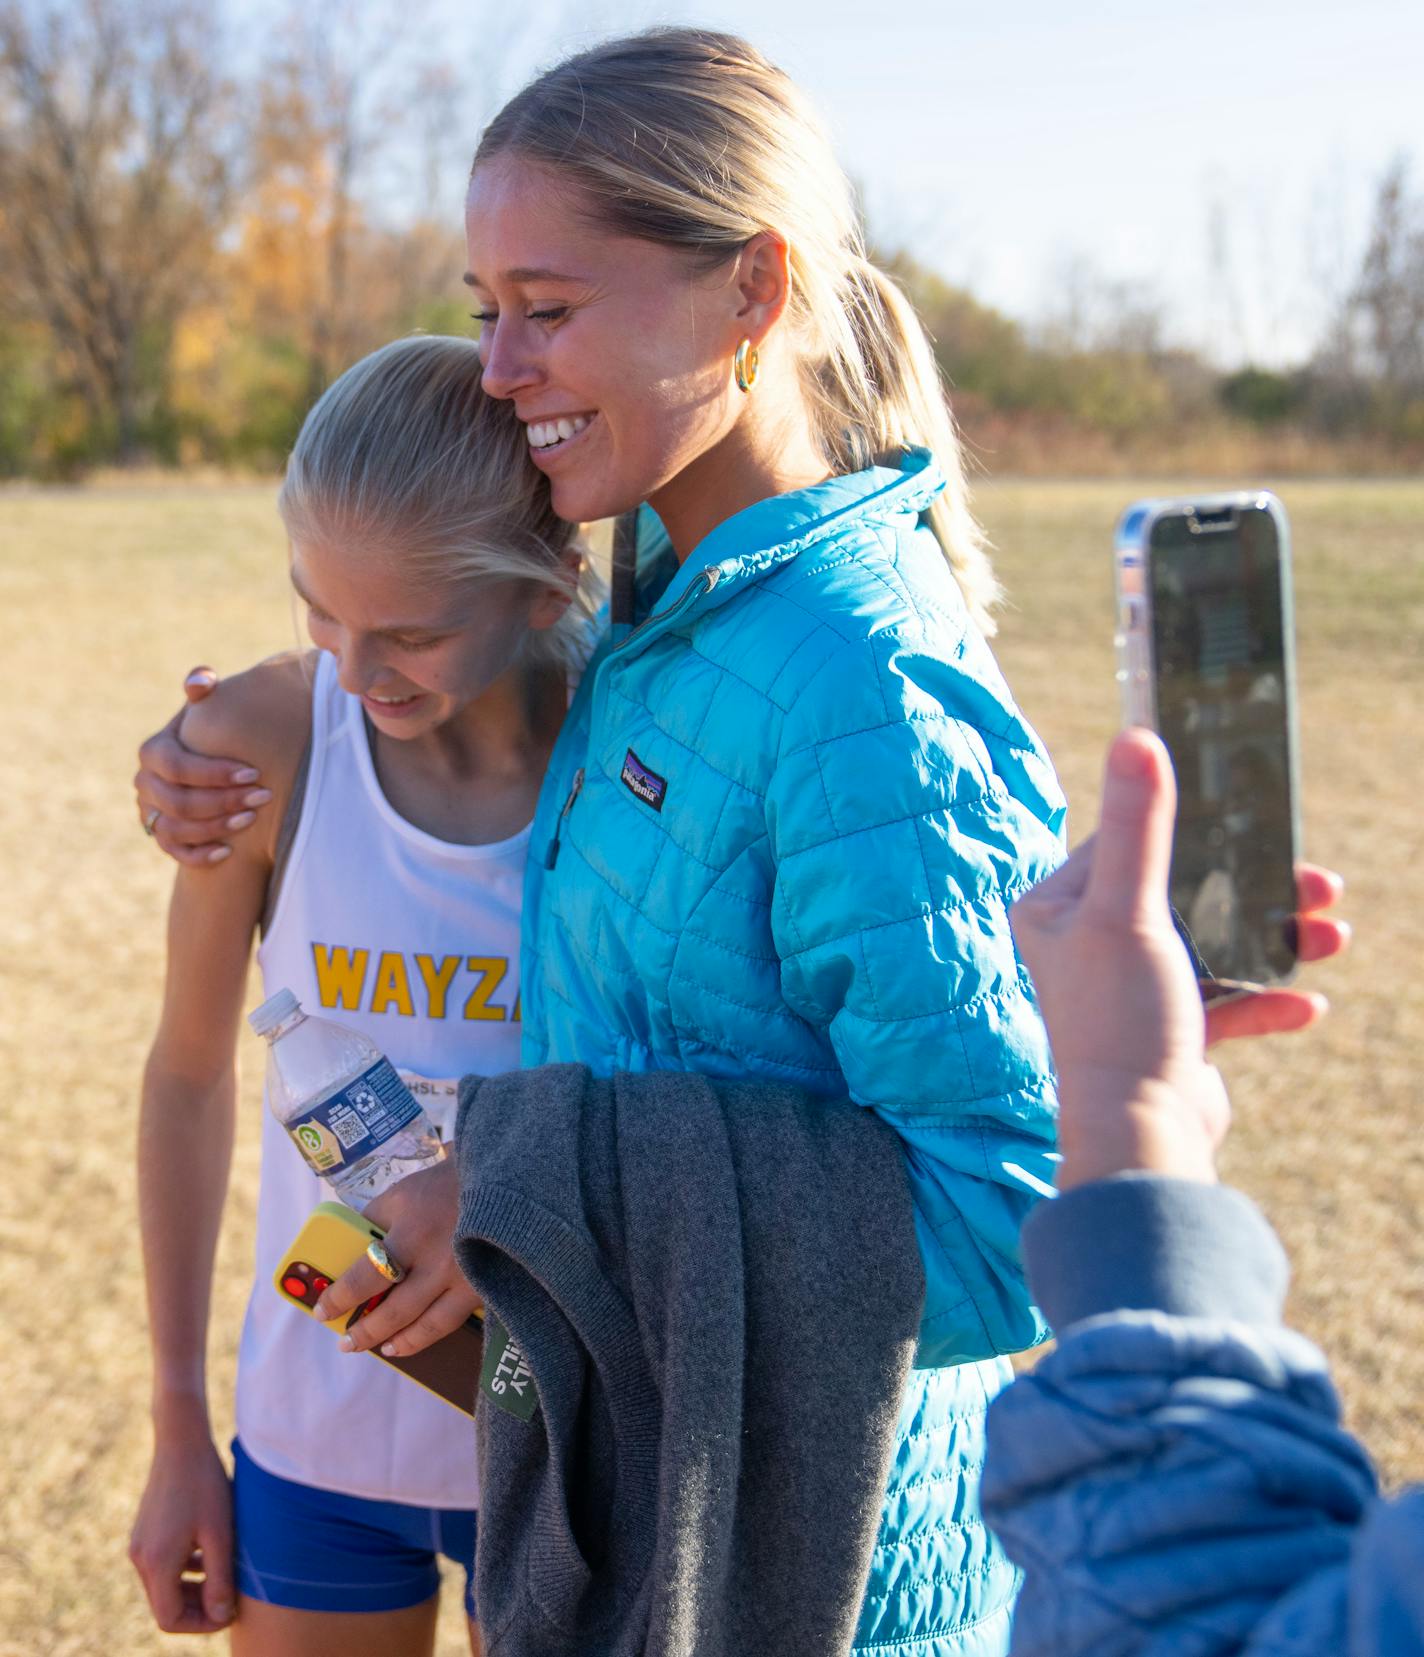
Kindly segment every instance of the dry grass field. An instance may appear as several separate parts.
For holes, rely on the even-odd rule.
[[[5,621],[6,715],[1,733],[0,846],[4,871],[0,975],[5,1034],[4,1213],[0,1220],[0,1279],[11,1332],[0,1366],[0,1653],[7,1657],[127,1657],[215,1648],[154,1634],[125,1557],[126,1535],[148,1454],[147,1365],[131,1167],[137,1081],[158,997],[167,867],[139,832],[128,790],[135,740],[167,715],[182,671],[202,658],[226,670],[292,641],[293,626],[270,487],[0,494],[0,603]],[[1349,959],[1312,973],[1336,1007],[1325,1029],[1225,1056],[1238,1114],[1226,1171],[1265,1205],[1296,1261],[1295,1319],[1335,1355],[1351,1423],[1367,1437],[1391,1481],[1424,1478],[1424,1156],[1418,1072],[1424,1029],[1417,937],[1424,914],[1420,738],[1424,693],[1424,482],[1286,485],[1296,530],[1307,851],[1347,874],[1357,943]],[[1058,759],[1080,832],[1093,820],[1099,753],[1115,722],[1108,540],[1117,509],[1138,490],[1114,484],[996,484],[979,494],[1015,607],[1005,616],[1000,655],[1021,700]],[[244,1118],[215,1296],[210,1370],[220,1432],[231,1425],[227,1395],[249,1264],[259,1067],[255,1040],[245,1054]],[[443,1623],[442,1657],[464,1649],[453,1613]]]

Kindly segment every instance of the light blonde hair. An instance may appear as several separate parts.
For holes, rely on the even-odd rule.
[[[853,193],[816,116],[791,80],[739,37],[701,29],[670,26],[614,40],[571,57],[534,80],[509,102],[484,132],[474,165],[509,152],[543,164],[588,195],[596,222],[619,233],[685,249],[710,268],[730,259],[756,234],[769,230],[787,239],[793,282],[788,314],[795,334],[803,393],[822,452],[834,470],[847,473],[896,458],[905,446],[924,445],[935,455],[948,481],[928,515],[971,613],[984,632],[994,632],[991,610],[999,595],[983,536],[970,511],[961,448],[929,339],[902,289],[868,259]]]
[[[387,552],[420,581],[442,586],[500,578],[562,587],[572,595],[569,608],[552,628],[528,631],[521,652],[529,663],[573,667],[587,658],[599,584],[586,558],[575,575],[567,556],[579,547],[576,528],[554,514],[546,483],[529,457],[527,438],[511,407],[483,393],[478,345],[469,337],[417,336],[395,341],[358,362],[332,383],[306,416],[287,466],[277,505],[291,538]]]

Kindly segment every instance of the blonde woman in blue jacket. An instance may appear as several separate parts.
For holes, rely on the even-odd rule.
[[[795,86],[740,39],[668,28],[598,46],[540,76],[494,119],[475,158],[467,206],[469,270],[489,394],[510,403],[562,518],[591,521],[651,507],[638,559],[637,626],[617,629],[590,664],[555,752],[535,819],[525,915],[524,1062],[579,1061],[599,1071],[669,1069],[786,1080],[874,1108],[902,1136],[927,1285],[921,1335],[857,1637],[858,1651],[986,1657],[1006,1650],[1017,1575],[978,1515],[985,1407],[1010,1376],[1006,1356],[1046,1333],[1026,1288],[1016,1238],[1031,1204],[1051,1186],[1055,1103],[1047,1044],[1007,922],[1007,905],[1059,862],[1063,803],[1047,757],[1013,703],[987,645],[996,587],[967,500],[958,444],[926,337],[901,292],[867,259],[849,184]],[[212,836],[157,773],[206,780],[167,740],[149,744],[140,805],[160,839],[190,858],[210,856]],[[359,1344],[421,1345],[413,1284],[363,1321]],[[361,1266],[327,1292],[333,1311],[369,1292]],[[439,1171],[419,1178],[421,1203],[455,1199]]]

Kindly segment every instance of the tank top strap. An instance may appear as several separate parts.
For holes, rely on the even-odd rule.
[[[312,707],[312,734],[314,750],[323,753],[350,734],[346,728],[353,709],[359,714],[359,701],[345,693],[339,683],[337,661],[329,652],[318,652],[313,684]]]
[[[333,733],[346,712],[337,678],[336,660],[326,652],[317,652],[312,677],[309,732],[306,746],[296,772],[276,842],[274,861],[259,931],[261,938],[267,938],[277,923],[282,904],[282,895],[302,856],[320,795]]]

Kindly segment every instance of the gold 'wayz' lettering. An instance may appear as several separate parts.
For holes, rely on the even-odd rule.
[[[449,989],[454,977],[461,965],[461,956],[443,956],[437,965],[434,958],[427,954],[416,954],[415,960],[427,994],[428,1017],[432,1019],[444,1019],[446,1015],[446,1002]]]
[[[359,1012],[370,951],[363,948],[352,951],[343,946],[330,947],[314,942],[312,946],[320,1003],[325,1009],[341,1008]]]
[[[467,1021],[520,1022],[521,1010],[517,991],[512,1009],[499,1005],[493,999],[508,974],[510,963],[507,957],[458,956],[380,951],[314,942],[311,946],[321,1007],[355,1012],[364,1009],[375,1015],[417,1016],[414,987],[417,975],[426,1000],[425,1017],[440,1021],[451,1015],[450,1000],[458,973],[467,968],[475,980],[464,1002],[461,1016]]]
[[[504,1006],[490,1006],[490,998],[499,987],[508,971],[507,958],[468,957],[467,967],[480,977],[465,1003],[463,1017],[467,1020],[504,1021],[508,1016]]]
[[[414,1008],[404,955],[397,952],[382,952],[377,966],[370,1009],[373,1014],[384,1013],[392,1006],[403,1016],[414,1017]]]

